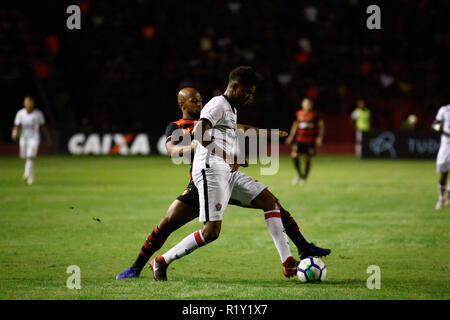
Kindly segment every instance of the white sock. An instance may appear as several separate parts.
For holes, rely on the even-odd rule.
[[[173,247],[168,251],[162,255],[166,263],[170,264],[173,260],[178,259],[186,255],[191,253],[199,247],[204,246],[206,243],[203,237],[201,230],[200,230],[193,233],[186,237],[180,242]]]
[[[27,177],[28,177],[33,174],[34,164],[34,163],[32,159],[26,159],[25,166],[24,176]]]
[[[281,218],[280,210],[272,210],[264,213],[266,223],[273,240],[281,259],[281,263],[285,262],[288,257],[292,255],[290,248],[288,239],[284,228],[282,223]]]

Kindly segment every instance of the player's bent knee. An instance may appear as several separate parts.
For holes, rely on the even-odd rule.
[[[212,224],[207,224],[209,225],[205,225],[204,229],[202,230],[202,234],[206,242],[209,243],[216,240],[219,237],[220,233],[220,225]]]
[[[265,189],[261,194],[256,197],[252,203],[253,204],[264,211],[275,210],[279,210],[280,206],[276,197],[267,189]]]
[[[214,241],[219,238],[220,232],[221,231],[216,230],[205,230],[202,232],[205,242],[209,243]]]

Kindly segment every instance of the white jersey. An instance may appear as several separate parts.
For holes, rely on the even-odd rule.
[[[200,115],[200,120],[204,120],[209,121],[212,128],[212,134],[215,144],[223,150],[229,159],[232,159],[236,151],[236,142],[237,114],[236,109],[232,107],[225,97],[221,95],[212,98],[203,108]],[[223,159],[217,155],[209,153],[207,148],[197,144],[193,164],[193,170],[199,170],[210,167],[213,168],[220,168],[229,170],[229,166]]]
[[[39,129],[41,125],[45,124],[45,120],[43,114],[39,109],[35,109],[30,113],[27,112],[25,108],[23,108],[17,112],[15,119],[14,124],[21,127],[21,137],[28,139],[35,139],[39,141],[40,134],[39,133]]]
[[[450,135],[450,105],[445,105],[447,106],[442,106],[439,110],[436,117],[436,120],[442,123],[442,130],[446,133]],[[441,146],[445,146],[450,145],[450,137],[442,133],[441,138]]]

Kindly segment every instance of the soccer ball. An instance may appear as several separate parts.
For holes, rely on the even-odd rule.
[[[321,259],[312,257],[307,257],[300,262],[297,268],[297,275],[299,280],[304,283],[307,282],[319,282],[325,280],[326,274],[327,269],[325,263]]]

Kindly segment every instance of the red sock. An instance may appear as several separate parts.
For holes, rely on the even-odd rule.
[[[142,269],[148,261],[153,254],[162,247],[168,236],[161,231],[157,226],[148,236],[146,240],[141,248],[139,255],[136,260],[132,267]]]
[[[300,231],[299,227],[295,220],[288,211],[287,211],[282,207],[281,206],[280,210],[282,222],[285,229],[287,235],[290,239],[296,246],[301,253],[307,245],[309,245],[308,241],[304,238]]]

